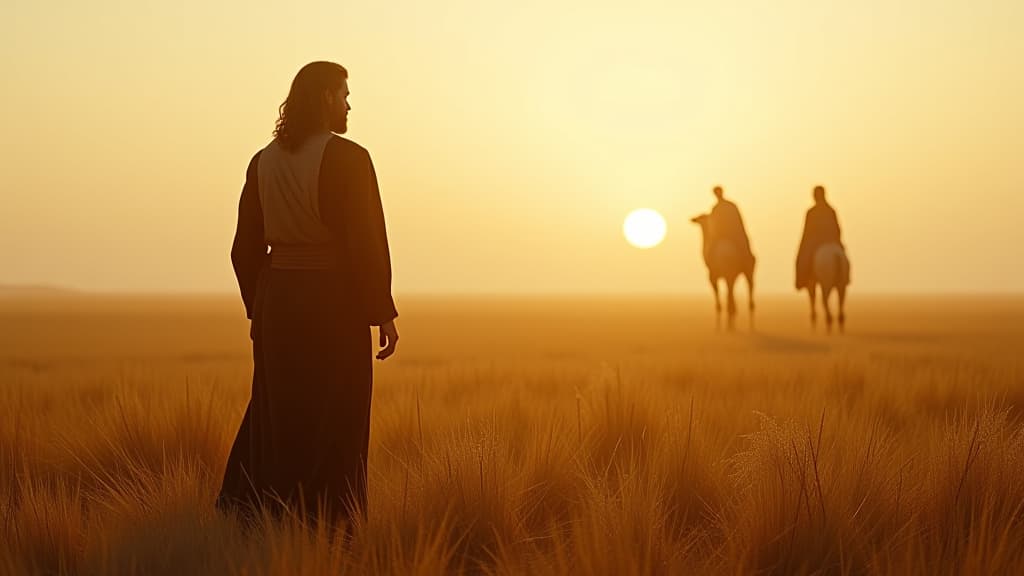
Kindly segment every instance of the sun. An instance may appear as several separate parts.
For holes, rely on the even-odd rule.
[[[661,243],[665,236],[667,227],[665,219],[655,210],[643,208],[632,211],[627,216],[623,225],[623,232],[628,242],[635,247],[645,249],[654,247]]]

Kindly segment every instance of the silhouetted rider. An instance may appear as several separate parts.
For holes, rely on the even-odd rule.
[[[724,198],[724,192],[721,186],[716,186],[713,191],[717,201],[710,214],[708,223],[709,247],[711,254],[720,247],[727,244],[733,246],[744,260],[753,258],[749,239],[740,213],[736,204]]]
[[[840,227],[835,209],[826,201],[824,186],[816,186],[813,193],[815,205],[807,211],[805,221],[804,229],[798,253],[796,267],[796,290],[808,288],[812,281],[814,256],[820,247],[827,244],[837,244],[842,246]]]

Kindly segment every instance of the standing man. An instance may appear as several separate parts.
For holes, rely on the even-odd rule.
[[[230,454],[217,505],[248,510],[262,506],[279,513],[295,510],[337,521],[365,513],[372,374],[371,326],[379,326],[379,360],[393,355],[399,337],[394,321],[397,315],[391,292],[391,268],[384,216],[374,168],[368,151],[339,135],[347,131],[348,73],[340,64],[315,61],[299,70],[280,109],[273,140],[250,160],[243,186],[231,259],[252,329],[254,369],[251,398]]]
[[[841,232],[836,212],[832,206],[827,202],[824,187],[819,185],[813,189],[814,206],[807,211],[803,233],[798,253],[796,267],[796,290],[810,288],[813,278],[814,257],[820,247],[827,244],[836,244],[842,247]]]

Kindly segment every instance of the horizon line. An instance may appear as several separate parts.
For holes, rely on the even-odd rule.
[[[562,290],[540,291],[474,291],[395,291],[395,298],[468,298],[472,299],[515,298],[531,299],[580,297],[585,298],[683,298],[707,296],[711,291],[580,291]],[[61,295],[74,296],[171,297],[239,297],[238,291],[180,290],[88,289],[65,286],[34,284],[19,285],[13,284],[0,284],[0,297],[53,296]],[[857,291],[856,296],[875,297],[1024,297],[1024,290],[940,290],[918,291],[897,289],[889,291],[877,290]],[[807,297],[803,291],[764,290],[754,293],[759,297]],[[738,295],[741,299],[745,298],[745,292],[741,290]]]

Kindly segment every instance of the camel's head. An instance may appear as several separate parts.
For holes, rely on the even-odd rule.
[[[691,218],[691,222],[701,226],[702,229],[706,228],[708,223],[709,215],[703,214],[698,216]]]

